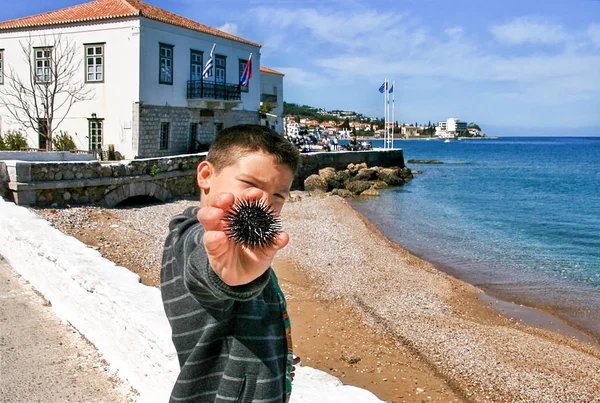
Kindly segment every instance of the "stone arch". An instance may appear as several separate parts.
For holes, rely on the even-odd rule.
[[[119,203],[131,197],[138,196],[148,196],[153,197],[163,202],[173,197],[172,194],[165,188],[153,182],[147,181],[135,182],[126,184],[111,191],[105,195],[101,203],[106,207],[114,207]]]

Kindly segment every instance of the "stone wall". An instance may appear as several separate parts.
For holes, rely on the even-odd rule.
[[[0,193],[2,188],[2,178],[8,177],[8,194],[18,205],[34,205],[41,206],[73,204],[100,203],[110,207],[133,196],[146,195],[165,201],[173,197],[199,194],[196,182],[196,169],[198,164],[205,159],[206,153],[195,154],[134,160],[110,163],[90,162],[39,162],[7,161],[0,164]],[[295,178],[292,189],[303,189],[304,179],[325,167],[332,167],[338,170],[346,168],[348,164],[365,162],[369,166],[392,167],[405,167],[402,150],[385,150],[387,151],[327,152],[302,154],[302,166]],[[2,170],[4,164],[4,175]]]
[[[208,146],[214,139],[218,130],[240,124],[260,124],[260,119],[257,111],[235,110],[228,111],[224,110],[204,111],[198,108],[174,107],[170,106],[142,105],[136,104],[134,107],[133,140],[137,147],[137,157],[142,158],[164,156],[186,153],[190,151],[190,123],[198,123],[197,141]],[[162,122],[169,122],[170,126],[168,149],[160,150],[160,127]]]
[[[195,177],[197,165],[205,158],[206,153],[110,163],[90,162],[36,163],[17,161],[8,161],[4,163],[9,180],[8,193],[17,204],[44,206],[53,205],[97,203],[107,204],[105,199],[111,192],[116,191],[110,198],[111,206],[132,196],[145,195],[152,196],[164,201],[172,197],[198,194]]]

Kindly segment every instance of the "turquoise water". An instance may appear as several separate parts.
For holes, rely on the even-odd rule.
[[[520,137],[483,140],[443,141],[395,141],[395,147],[404,149],[404,159],[436,159],[444,161],[442,165],[406,164],[412,169],[424,172],[404,187],[384,190],[379,198],[351,201],[352,206],[372,222],[389,238],[448,272],[478,286],[491,294],[511,301],[549,308],[563,317],[598,336],[600,332],[600,138],[526,138]],[[374,147],[383,146],[375,140]]]

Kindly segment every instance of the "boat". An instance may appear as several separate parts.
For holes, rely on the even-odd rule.
[[[449,143],[452,141],[449,139],[447,139],[443,142],[445,143]]]

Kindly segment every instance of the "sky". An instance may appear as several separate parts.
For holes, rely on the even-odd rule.
[[[600,0],[514,0],[492,1],[470,0],[307,0],[303,1],[241,0],[145,0],[150,4],[261,44],[261,64],[284,73],[284,101],[328,109],[352,110],[373,117],[383,117],[383,95],[377,91],[385,78],[395,81],[396,120],[403,122],[434,122],[453,117],[485,127],[518,132],[579,134],[591,130],[600,136]],[[0,11],[0,21],[79,4],[84,0],[26,0],[19,2],[5,2]]]

